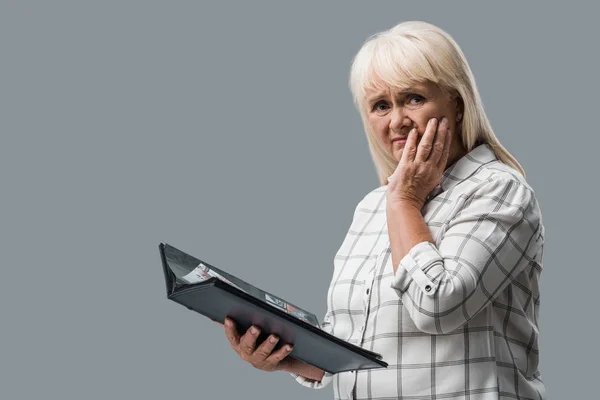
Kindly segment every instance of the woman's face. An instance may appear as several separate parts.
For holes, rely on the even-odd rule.
[[[430,119],[436,117],[440,122],[443,117],[448,118],[449,126],[452,137],[449,161],[453,159],[463,148],[457,130],[457,115],[462,114],[459,104],[456,99],[444,94],[435,83],[429,82],[416,85],[407,90],[400,91],[389,88],[385,90],[372,90],[366,92],[368,121],[379,139],[398,162],[400,159],[406,142],[402,140],[392,141],[396,138],[406,138],[411,130],[417,127],[419,144]]]

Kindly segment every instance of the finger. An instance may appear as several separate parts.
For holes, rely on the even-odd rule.
[[[394,178],[395,180],[394,175],[393,173],[392,175],[390,175],[387,179],[388,184],[392,182],[392,181]]]
[[[431,154],[437,130],[438,122],[436,118],[431,118],[428,123],[425,132],[422,137],[418,147],[417,152],[415,159],[422,161],[426,161]]]
[[[265,361],[269,363],[276,364],[278,363],[291,353],[293,349],[292,345],[287,344],[283,346],[277,351],[272,353]]]
[[[403,150],[400,162],[404,161],[405,162],[413,161],[415,158],[417,150],[417,142],[418,132],[416,128],[413,128],[409,133],[408,137]],[[400,165],[397,167],[400,168]]]
[[[255,349],[256,345],[256,341],[258,336],[260,332],[258,328],[252,325],[240,339],[239,348],[240,348],[240,352],[248,357],[252,355]]]
[[[445,139],[445,144],[443,153],[437,166],[443,169],[441,170],[445,170],[449,158],[451,142],[452,138],[452,132],[448,129]]]
[[[433,148],[429,158],[434,165],[440,165],[440,160],[443,155],[446,145],[446,139],[448,135],[448,120],[444,117],[439,124],[436,137],[433,144]]]
[[[253,356],[254,360],[263,361],[270,356],[276,344],[280,339],[274,335],[270,335],[255,351]]]
[[[235,324],[231,319],[227,318],[226,317],[224,327],[225,325],[225,332],[228,339],[232,347],[237,350],[239,347],[240,337],[237,331]]]

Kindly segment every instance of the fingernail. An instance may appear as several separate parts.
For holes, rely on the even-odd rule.
[[[277,340],[277,338],[273,336],[270,337],[270,342],[273,343],[275,343]]]
[[[448,121],[446,117],[444,117],[441,122],[441,124],[446,125],[448,124]]]
[[[431,120],[431,123],[434,127],[437,123],[438,122],[436,118],[434,118]]]
[[[288,346],[284,349],[288,352],[292,350],[293,349],[289,346]]]
[[[228,319],[225,320],[225,325],[227,326],[231,326],[231,321]]]
[[[257,329],[253,326],[251,328],[251,332],[252,334],[256,334],[257,333]]]

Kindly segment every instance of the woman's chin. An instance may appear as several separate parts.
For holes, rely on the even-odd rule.
[[[394,159],[399,162],[402,156],[403,148],[399,149],[394,150],[392,154]]]

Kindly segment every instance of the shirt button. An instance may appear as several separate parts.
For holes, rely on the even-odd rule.
[[[368,295],[370,291],[371,290],[367,288],[366,293]]]
[[[425,291],[428,292],[430,292],[432,288],[431,287],[430,285],[426,285],[425,287]]]

